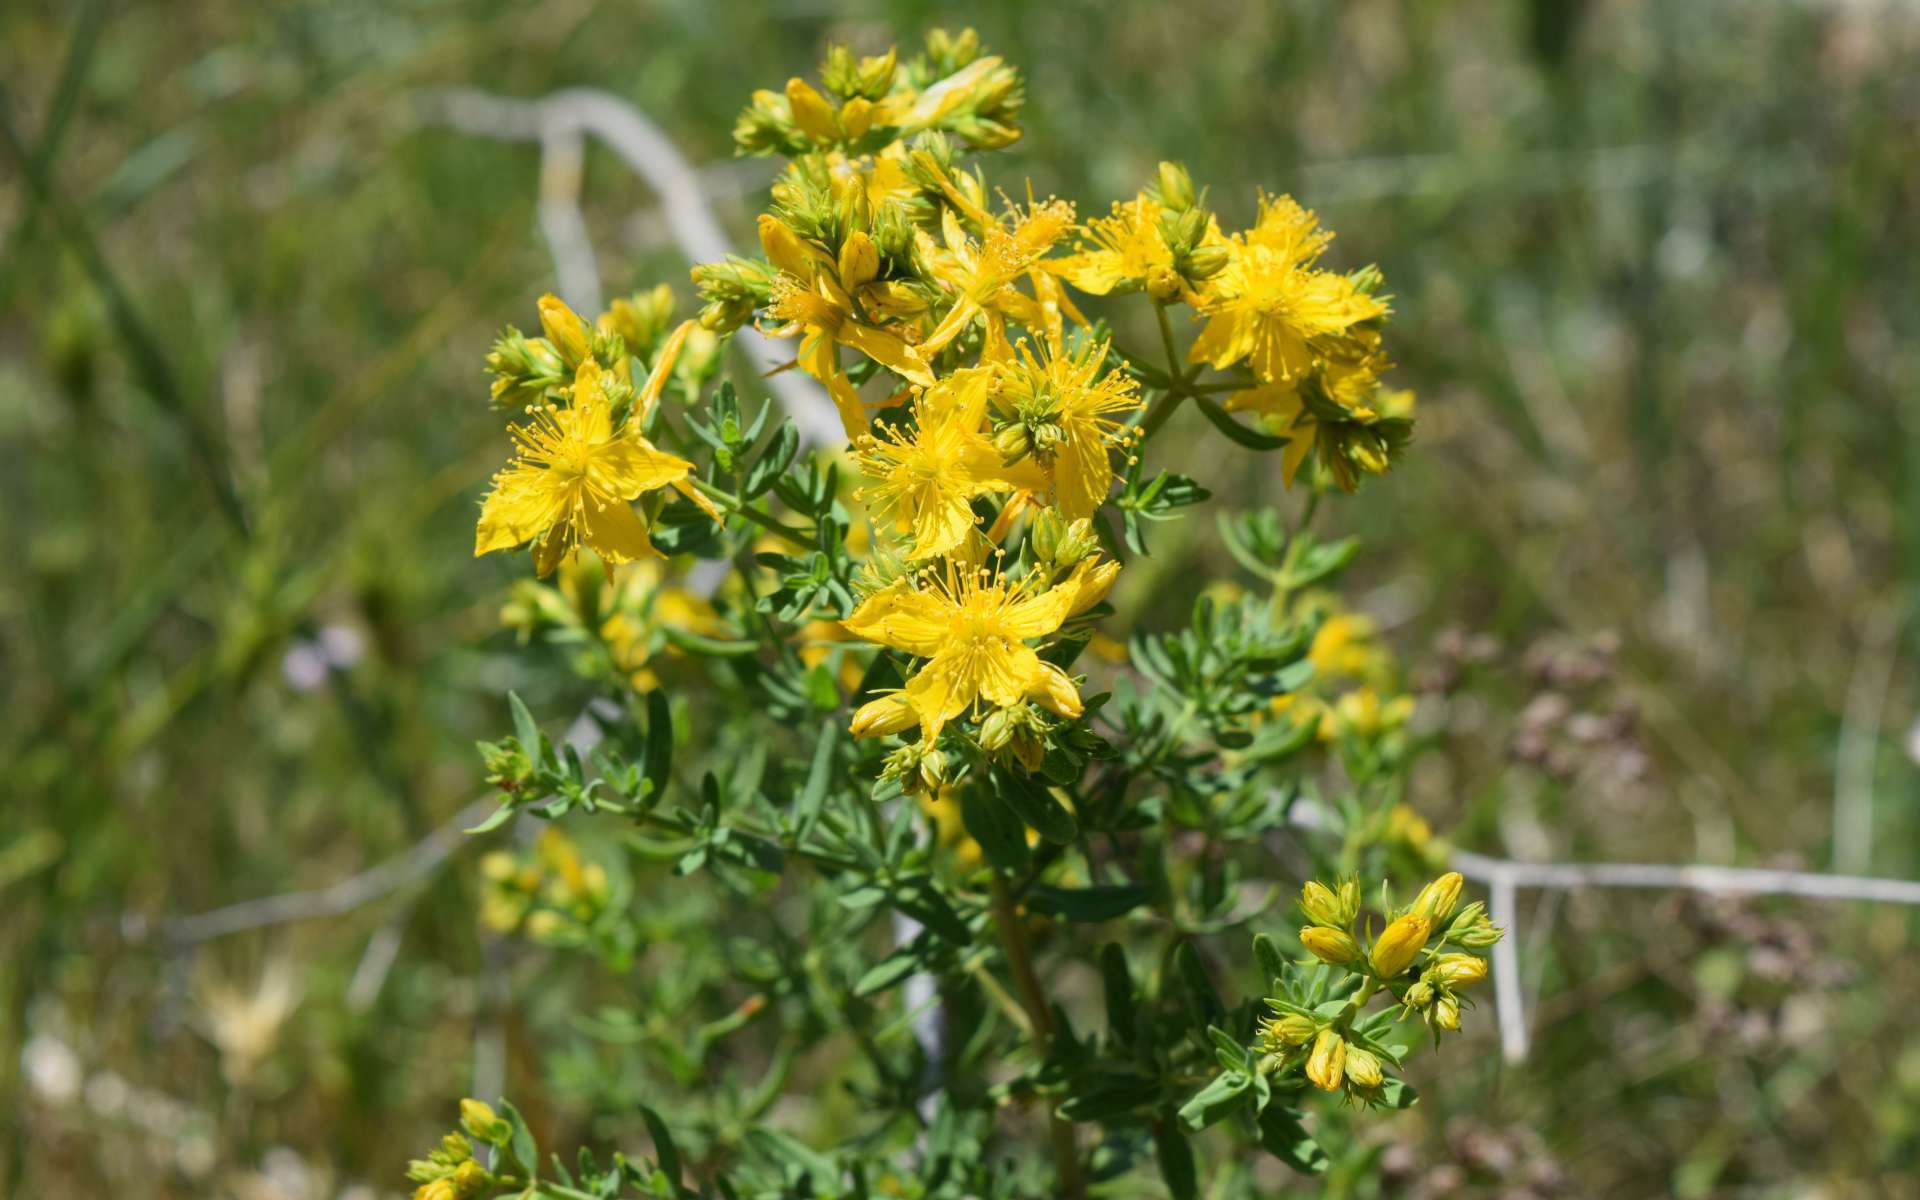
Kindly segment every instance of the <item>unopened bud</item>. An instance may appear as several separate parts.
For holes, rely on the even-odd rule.
[[[1369,960],[1374,971],[1381,979],[1390,979],[1404,972],[1426,943],[1431,931],[1431,920],[1417,914],[1407,914],[1390,923],[1373,946]]]
[[[995,433],[993,440],[996,449],[1002,456],[1004,461],[1010,464],[1026,456],[1032,449],[1031,442],[1024,424],[1016,422],[1005,426]]]
[[[905,730],[918,722],[918,716],[904,692],[897,692],[883,696],[864,705],[857,711],[851,723],[851,731],[855,737],[874,737],[885,736]]]
[[[798,77],[788,80],[785,91],[792,112],[794,123],[809,137],[818,142],[831,142],[839,139],[840,133],[831,104],[814,88]]]
[[[1436,924],[1444,921],[1451,916],[1457,903],[1464,881],[1459,872],[1447,872],[1424,887],[1408,911],[1425,917]]]
[[[1436,983],[1452,988],[1468,987],[1485,979],[1489,967],[1486,960],[1473,955],[1458,953],[1450,953],[1439,956],[1428,973]]]
[[[1197,282],[1212,278],[1225,268],[1230,260],[1230,251],[1227,246],[1216,243],[1199,245],[1186,256],[1184,274],[1188,279]]]
[[[1301,928],[1300,937],[1303,944],[1316,958],[1330,965],[1343,966],[1353,963],[1361,957],[1361,949],[1352,936],[1344,931],[1324,926],[1309,926]]]
[[[1287,1014],[1269,1022],[1266,1027],[1266,1032],[1273,1041],[1284,1046],[1297,1046],[1304,1045],[1314,1038],[1317,1026],[1312,1019],[1300,1014]]]
[[[582,318],[556,296],[548,294],[541,297],[538,304],[541,324],[547,338],[556,348],[569,369],[575,368],[591,354],[591,331]]]
[[[1163,161],[1158,164],[1156,183],[1161,206],[1174,211],[1184,211],[1191,208],[1196,202],[1197,198],[1191,177],[1183,163]]]
[[[1455,917],[1447,933],[1447,940],[1469,949],[1484,949],[1498,943],[1505,930],[1488,920],[1483,903],[1476,901],[1465,908]]]
[[[857,231],[848,236],[841,247],[838,264],[841,285],[849,291],[856,289],[869,282],[878,274],[880,259],[878,250],[871,238],[865,233]]]
[[[1343,1080],[1347,1047],[1343,1038],[1331,1029],[1321,1030],[1316,1038],[1306,1066],[1306,1076],[1316,1086],[1327,1091],[1333,1091],[1339,1088]]]
[[[504,1124],[488,1104],[474,1098],[464,1098],[459,1102],[461,1125],[472,1138],[492,1145],[505,1133]]]
[[[1454,997],[1442,995],[1435,1003],[1429,1017],[1432,1024],[1436,1029],[1447,1031],[1457,1031],[1460,1027],[1460,1004]]]
[[[1351,924],[1357,912],[1357,892],[1353,895],[1354,904],[1346,904],[1345,887],[1339,895],[1318,881],[1310,881],[1303,886],[1300,907],[1315,924],[1344,929]]]
[[[1404,1003],[1408,1006],[1415,1009],[1424,1009],[1433,1002],[1437,993],[1433,985],[1422,979],[1409,987],[1403,998]]]
[[[1006,708],[997,708],[983,720],[980,730],[980,745],[989,752],[996,752],[1004,748],[1014,736],[1015,726],[1011,710]]]
[[[1371,1052],[1357,1045],[1349,1045],[1346,1052],[1344,1067],[1348,1081],[1357,1088],[1369,1090],[1379,1086],[1384,1081],[1381,1060]]]

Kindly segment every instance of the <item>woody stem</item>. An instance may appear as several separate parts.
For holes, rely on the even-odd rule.
[[[999,870],[991,872],[992,912],[1013,977],[1037,1049],[1043,1058],[1049,1053],[1053,1033],[1050,1007],[1033,964],[1030,948],[1012,894]],[[1050,1132],[1062,1196],[1075,1200],[1086,1196],[1072,1125],[1049,1112]]]

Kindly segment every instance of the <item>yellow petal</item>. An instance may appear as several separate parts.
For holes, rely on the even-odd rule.
[[[629,435],[610,442],[593,454],[589,464],[588,480],[596,491],[624,500],[630,500],[645,492],[666,486],[684,478],[694,468],[692,463],[654,448],[643,436]]]
[[[475,556],[517,546],[547,531],[566,513],[577,478],[569,478],[558,472],[522,464],[502,472],[484,503],[476,532]]]
[[[1084,710],[1083,702],[1071,678],[1062,670],[1053,664],[1042,662],[1040,674],[1029,684],[1028,697],[1056,714],[1070,719],[1078,717]]]
[[[924,736],[929,739],[936,738],[946,722],[961,714],[977,699],[977,693],[962,664],[957,658],[937,657],[918,672],[906,685],[905,692],[920,718]]]
[[[937,382],[920,350],[910,346],[896,334],[849,320],[838,332],[838,338],[912,382],[931,388]]]
[[[979,693],[993,703],[1003,707],[1021,703],[1032,688],[1043,681],[1044,665],[1032,648],[1016,643],[1007,643],[1003,646],[976,653],[973,660],[976,665]]]
[[[684,480],[676,480],[672,485],[674,489],[701,509],[714,521],[718,524],[724,525],[724,518],[721,512],[704,493]]]
[[[933,657],[949,636],[955,613],[952,603],[933,593],[916,591],[901,583],[873,595],[862,604],[842,623],[849,633],[862,640],[890,646],[920,657]]]
[[[697,322],[691,319],[681,323],[667,338],[659,351],[647,381],[635,399],[633,420],[644,422],[662,392],[684,343]]]
[[[1096,565],[1091,558],[1081,562],[1061,588],[1072,591],[1073,597],[1067,616],[1072,616],[1087,611],[1102,601],[1110,591],[1120,569],[1119,562],[1109,561]]]
[[[616,564],[661,556],[650,542],[646,525],[634,511],[627,500],[588,492],[583,498],[576,518],[581,524],[580,541],[608,562]]]
[[[763,213],[758,219],[758,231],[763,250],[775,267],[809,284],[815,276],[818,260],[814,252],[806,246],[790,228],[771,215]]]
[[[1001,616],[1001,626],[1009,636],[1020,638],[1035,638],[1054,632],[1068,616],[1077,594],[1077,588],[1059,587],[1007,606]]]
[[[1097,429],[1089,423],[1075,423],[1085,428],[1070,428],[1068,440],[1057,450],[1053,471],[1056,498],[1062,515],[1071,520],[1091,517],[1108,496],[1114,476],[1106,443]]]

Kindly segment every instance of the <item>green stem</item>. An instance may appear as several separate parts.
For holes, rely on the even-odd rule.
[[[1053,1031],[1050,1007],[1034,967],[1030,948],[1010,890],[1001,872],[996,867],[990,877],[994,918],[1022,1004],[1027,1013],[1030,1029],[1036,1048],[1044,1059],[1049,1053]],[[1069,1200],[1081,1200],[1086,1194],[1079,1164],[1077,1147],[1072,1126],[1050,1111],[1049,1126],[1061,1195]]]
[[[734,494],[718,487],[696,476],[690,476],[688,481],[712,499],[717,501],[733,514],[744,518],[797,546],[812,550],[814,542],[802,532],[782,523],[768,513],[751,506]]]

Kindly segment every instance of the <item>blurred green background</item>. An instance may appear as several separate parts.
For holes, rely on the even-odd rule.
[[[992,182],[1075,198],[1089,214],[1136,190],[1160,157],[1183,157],[1229,221],[1250,220],[1258,188],[1291,191],[1337,229],[1336,263],[1380,262],[1396,297],[1396,381],[1420,393],[1419,438],[1403,469],[1331,512],[1331,526],[1368,535],[1353,600],[1381,621],[1450,737],[1414,782],[1415,806],[1462,845],[1522,858],[1775,864],[1912,878],[1920,874],[1912,657],[1920,488],[1920,9],[1870,0],[1493,0],[987,4],[376,0],[14,3],[0,8],[0,530],[10,558],[0,584],[0,1194],[319,1198],[399,1195],[404,1161],[445,1128],[482,1045],[545,1134],[617,1140],[631,1130],[572,1095],[535,1033],[559,1020],[515,992],[476,932],[471,850],[394,895],[343,914],[183,945],[166,919],[332,882],[413,846],[481,792],[472,739],[504,730],[506,690],[551,695],[554,673],[499,630],[501,596],[523,563],[469,557],[476,498],[506,450],[478,364],[502,323],[528,324],[555,268],[536,227],[539,149],[447,129],[423,97],[452,84],[526,98],[576,84],[604,87],[648,112],[708,174],[723,223],[746,235],[765,171],[728,169],[731,120],[751,89],[810,72],[830,39],[868,50],[967,23],[1029,76],[1026,140],[987,163]],[[1485,1006],[1470,1038],[1418,1069],[1423,1105],[1369,1130],[1384,1182],[1330,1181],[1327,1192],[1451,1197],[1920,1195],[1920,976],[1910,909],[1585,892],[1522,896],[1520,937],[1536,1045],[1524,1065],[1501,1064]],[[649,193],[608,151],[590,148],[582,194],[607,293],[686,276]],[[1129,598],[1143,627],[1180,619],[1192,570],[1232,573],[1207,519],[1166,532]],[[1196,421],[1165,452],[1241,506],[1278,495],[1276,463],[1226,447]]]

